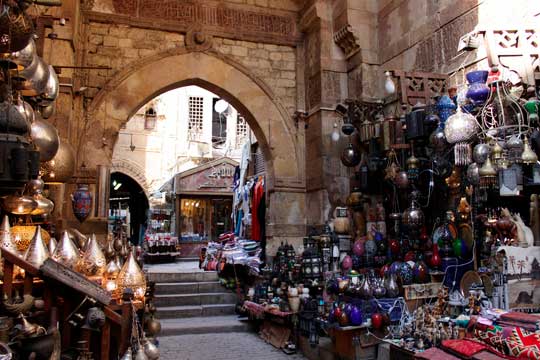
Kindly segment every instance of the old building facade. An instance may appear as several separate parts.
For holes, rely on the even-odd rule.
[[[342,114],[336,111],[336,105],[349,99],[378,100],[395,103],[397,99],[387,98],[383,90],[384,71],[426,71],[450,75],[450,81],[460,67],[471,67],[496,61],[511,68],[511,62],[500,48],[511,49],[517,32],[535,36],[534,23],[538,29],[540,6],[534,2],[521,0],[505,5],[513,8],[493,24],[491,14],[498,9],[499,1],[347,0],[207,0],[192,2],[176,0],[157,1],[145,0],[65,0],[62,6],[39,16],[42,21],[43,52],[47,61],[61,70],[61,92],[53,122],[63,137],[71,142],[77,151],[78,174],[71,183],[52,190],[56,203],[64,202],[65,206],[58,206],[55,215],[73,219],[67,198],[78,178],[95,184],[94,170],[97,165],[113,166],[113,148],[123,125],[149,100],[169,90],[186,85],[197,85],[225,99],[244,115],[260,144],[266,161],[268,177],[268,253],[272,254],[283,239],[299,245],[309,226],[320,226],[327,220],[335,206],[345,203],[350,190],[350,171],[341,165],[339,156],[345,140],[336,145],[330,138],[334,125],[342,123]],[[458,52],[459,38],[470,32],[481,35],[482,45],[473,52]],[[98,232],[104,220],[95,216],[82,226]],[[531,66],[538,73],[538,58],[531,54]],[[484,40],[495,38],[490,47],[484,46]],[[531,40],[530,48],[538,50],[538,42]],[[59,19],[66,19],[66,25],[61,25]],[[53,32],[58,37],[46,37]]]

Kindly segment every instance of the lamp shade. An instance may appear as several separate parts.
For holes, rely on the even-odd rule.
[[[41,235],[41,227],[38,225],[34,235],[25,253],[24,258],[25,260],[33,265],[38,268],[41,266],[50,255],[46,245]]]
[[[135,295],[135,297],[140,299],[143,297],[146,290],[146,281],[145,276],[143,272],[137,263],[137,262],[132,251],[130,251],[127,260],[124,264],[118,275],[117,282],[118,289],[122,295],[126,289],[131,288]]]
[[[69,236],[67,232],[64,232],[52,256],[53,260],[54,260],[72,269],[75,269],[79,261],[80,257],[79,251]]]

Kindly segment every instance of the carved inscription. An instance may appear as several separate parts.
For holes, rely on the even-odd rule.
[[[291,16],[279,15],[253,11],[230,8],[224,6],[195,3],[191,3],[180,0],[163,0],[159,1],[151,0],[113,0],[115,11],[120,14],[138,17],[172,21],[177,22],[183,25],[190,25],[195,24],[226,29],[234,28],[242,31],[285,36],[295,36],[297,33],[295,18]]]

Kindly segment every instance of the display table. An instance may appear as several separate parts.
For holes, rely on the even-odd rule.
[[[339,356],[340,358],[353,360],[359,358],[368,360],[377,358],[377,346],[381,341],[379,340],[368,331],[369,327],[365,325],[360,326],[334,327],[328,329],[328,332],[332,340],[333,348],[333,352]],[[377,335],[384,336],[383,334],[379,334]]]

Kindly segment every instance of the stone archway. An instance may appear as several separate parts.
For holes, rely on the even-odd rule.
[[[190,51],[185,48],[177,48],[137,61],[119,73],[107,83],[94,99],[87,114],[87,133],[82,138],[93,145],[92,148],[97,150],[87,162],[90,167],[101,164],[111,165],[113,145],[117,139],[120,128],[141,106],[158,95],[174,88],[189,85],[197,85],[215,93],[229,102],[245,116],[259,143],[266,161],[269,211],[267,217],[268,253],[272,254],[281,240],[285,240],[300,245],[305,232],[305,165],[304,160],[305,146],[303,126],[296,126],[295,122],[268,86],[244,67],[233,60],[210,49],[203,51]]]
[[[132,162],[124,160],[114,160],[112,164],[110,172],[112,174],[116,172],[122,173],[132,178],[143,190],[147,198],[150,199],[150,185],[144,175],[145,174],[144,169]]]

